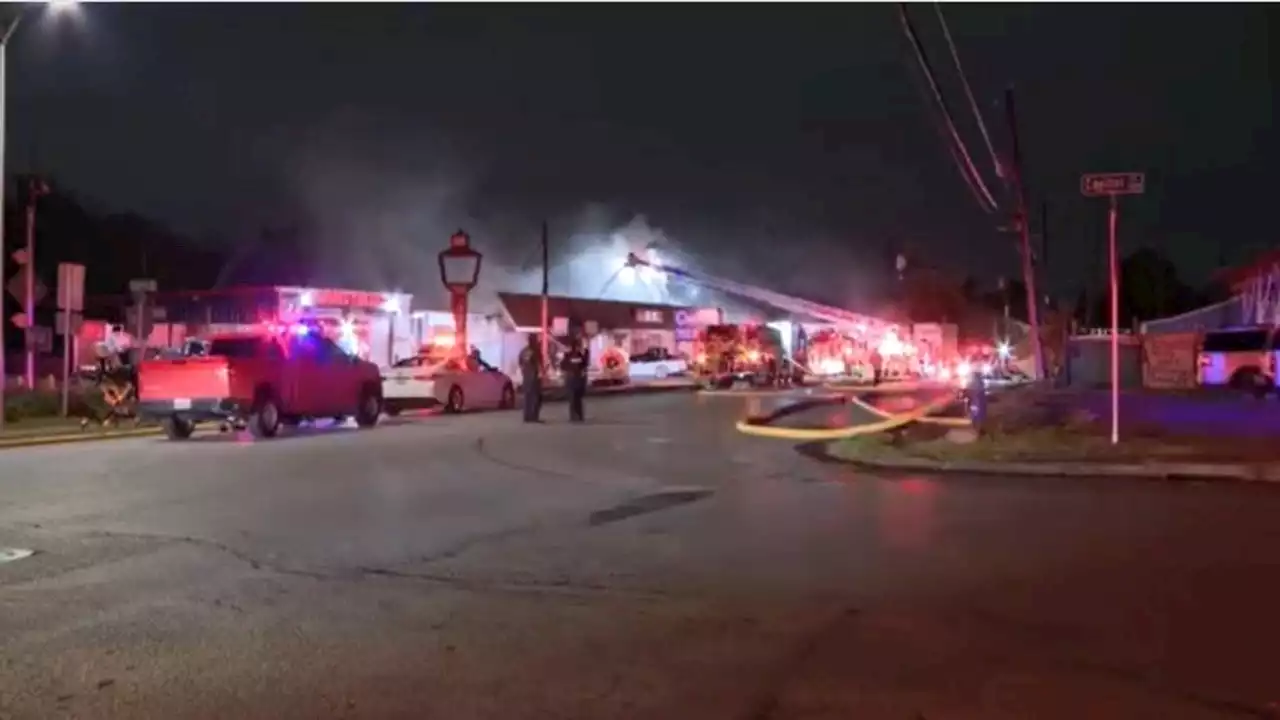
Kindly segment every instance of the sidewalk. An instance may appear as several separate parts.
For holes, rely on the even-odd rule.
[[[6,423],[5,430],[0,433],[0,449],[7,448],[80,442],[143,436],[158,434],[161,430],[155,425],[146,425],[136,426],[130,421],[122,425],[105,428],[93,421],[82,430],[79,419],[43,418]]]
[[[79,419],[41,418],[7,423],[4,433],[0,433],[0,449],[31,446],[81,442],[158,435],[162,430],[153,425],[134,426],[130,420],[121,425],[103,429],[98,423],[91,423],[87,428],[81,429]],[[696,387],[691,381],[676,379],[615,386],[592,387],[588,389],[588,396],[606,396],[659,393],[666,392],[692,392]],[[544,388],[544,400],[554,402],[568,400],[562,385]]]
[[[1225,480],[1280,483],[1280,454],[1252,444],[1223,446],[1220,439],[1179,438],[1175,439],[1126,438],[1114,446],[1105,437],[1078,435],[1051,429],[1012,435],[987,436],[958,441],[947,438],[937,429],[917,428],[896,436],[874,435],[807,446],[802,452],[819,459],[878,469],[1030,477],[1114,477],[1174,480]]]
[[[5,423],[3,431],[0,431],[0,439],[52,433],[77,433],[81,431],[79,418],[40,418],[19,420],[15,421],[11,420]]]
[[[901,451],[880,449],[870,452],[855,450],[848,441],[826,443],[813,443],[800,448],[801,453],[822,461],[841,463],[862,468],[882,470],[1021,477],[1094,478],[1117,478],[1196,481],[1219,480],[1272,483],[1280,484],[1280,462],[1261,463],[1161,462],[1093,462],[1089,461],[1065,462],[988,461],[973,459],[947,460],[916,456]]]

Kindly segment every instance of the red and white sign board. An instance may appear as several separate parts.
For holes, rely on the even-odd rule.
[[[83,311],[85,272],[85,266],[73,263],[60,263],[58,267],[58,309],[79,312]]]

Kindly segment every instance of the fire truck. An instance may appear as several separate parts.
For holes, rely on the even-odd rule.
[[[805,350],[804,362],[810,373],[827,379],[856,378],[869,375],[870,370],[866,363],[869,354],[866,338],[840,329],[834,326],[824,326],[816,329],[808,335]]]
[[[813,324],[776,323],[771,325],[780,337],[781,354],[779,364],[784,374],[795,380],[805,376],[815,378],[863,372],[869,377],[873,350],[877,350],[892,336],[897,348],[903,347],[902,339],[896,337],[897,325],[886,320],[778,293],[762,288],[654,262],[632,254],[626,260],[628,266],[649,268],[711,290],[748,299],[777,308],[793,315],[812,319]]]
[[[709,326],[700,331],[692,369],[701,384],[711,389],[722,389],[741,383],[751,386],[768,386],[791,381],[791,363],[786,352],[781,335],[776,329],[764,325],[748,324],[739,325],[721,324]]]

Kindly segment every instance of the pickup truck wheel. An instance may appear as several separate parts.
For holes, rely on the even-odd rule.
[[[281,423],[281,415],[274,399],[268,396],[260,398],[247,422],[247,428],[254,437],[264,439],[275,437],[278,433]]]
[[[173,440],[185,440],[190,438],[194,431],[196,425],[193,421],[184,419],[175,415],[167,418],[163,421],[163,429],[168,439]]]
[[[446,412],[454,414],[463,412],[465,405],[465,397],[461,388],[455,385],[450,389],[445,407]]]
[[[509,383],[503,386],[499,407],[504,410],[513,409],[516,404],[516,399],[514,387]]]
[[[668,368],[664,365],[658,365],[654,371],[654,375],[656,379],[665,379],[669,373]]]
[[[355,417],[358,427],[365,428],[370,428],[376,425],[382,412],[382,400],[378,394],[368,389],[362,392],[358,409]]]

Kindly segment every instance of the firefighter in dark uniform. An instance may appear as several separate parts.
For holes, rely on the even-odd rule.
[[[540,423],[540,410],[542,402],[542,371],[543,365],[540,341],[537,335],[529,334],[526,346],[519,354],[519,363],[524,401],[524,423]]]
[[[587,379],[589,364],[589,353],[581,337],[576,337],[571,343],[570,347],[564,354],[561,361],[561,368],[569,398],[570,421],[577,423],[584,422],[584,399],[587,387]]]

